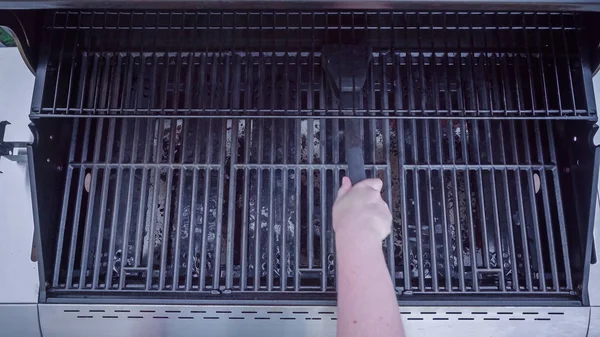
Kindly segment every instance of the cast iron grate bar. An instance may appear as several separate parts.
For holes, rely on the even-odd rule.
[[[165,12],[141,11],[57,11],[47,14],[41,82],[32,110],[32,117],[61,117],[79,115],[94,117],[119,116],[193,116],[229,118],[239,116],[296,118],[300,116],[319,115],[329,119],[345,112],[340,109],[327,109],[336,105],[336,98],[327,88],[321,67],[321,47],[327,44],[367,43],[373,50],[373,60],[368,79],[369,86],[362,91],[365,109],[356,109],[354,118],[523,118],[596,119],[596,113],[590,100],[591,82],[585,78],[590,66],[585,47],[578,43],[581,34],[585,34],[580,14],[556,13],[437,12]]]
[[[175,291],[209,294],[235,292],[267,293],[274,292],[335,292],[335,262],[330,210],[341,178],[345,173],[343,140],[344,122],[337,119],[183,119],[158,117],[154,118],[74,119],[56,255],[50,287],[55,292]],[[393,234],[382,246],[396,286],[399,293],[522,293],[543,292],[570,293],[573,289],[564,212],[559,186],[555,122],[531,120],[372,120],[365,123],[365,162],[368,175],[384,180],[384,195],[393,213]]]

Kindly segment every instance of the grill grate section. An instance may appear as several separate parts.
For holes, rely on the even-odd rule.
[[[336,280],[331,208],[341,177],[345,175],[344,119],[363,119],[366,173],[384,180],[383,195],[393,214],[393,233],[382,246],[398,294],[440,293],[506,295],[573,295],[581,282],[578,250],[569,250],[578,235],[567,234],[567,223],[577,220],[577,208],[562,202],[576,189],[568,186],[570,165],[579,166],[579,152],[573,158],[565,149],[587,151],[568,128],[575,124],[557,119],[596,120],[587,49],[579,40],[585,31],[580,14],[556,13],[434,12],[165,12],[143,11],[57,11],[46,14],[44,40],[31,114],[43,134],[56,128],[52,118],[60,118],[70,137],[65,171],[55,251],[52,271],[47,271],[50,296],[82,296],[152,293],[156,296],[225,295],[272,300],[275,292],[300,299],[333,298]],[[374,51],[361,97],[363,109],[342,111],[321,67],[321,49],[332,44],[368,44]]]
[[[373,59],[362,95],[365,109],[354,111],[355,118],[452,118],[456,117],[491,118],[548,118],[595,119],[596,111],[589,108],[593,102],[587,51],[578,41],[583,31],[580,15],[559,13],[329,12],[82,12],[58,11],[47,15],[44,91],[33,103],[33,117],[129,115],[153,115],[219,117],[250,115],[257,117],[291,117],[321,115],[329,119],[342,112],[324,80],[320,51],[325,44],[366,43],[373,47]]]
[[[265,119],[246,118],[212,119],[154,118],[74,118],[54,270],[50,283],[52,292],[129,291],[177,291],[209,294],[235,292],[265,293],[275,291],[310,293],[335,292],[335,262],[330,210],[339,182],[345,171],[343,137],[344,124],[342,119]],[[384,253],[397,290],[406,293],[444,292],[469,293],[492,293],[571,292],[573,288],[556,153],[556,122],[531,120],[370,120],[365,120],[365,161],[369,176],[379,176],[384,182],[383,196],[389,202],[394,218],[392,235],[384,243]]]

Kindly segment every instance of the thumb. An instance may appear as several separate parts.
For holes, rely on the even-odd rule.
[[[336,201],[338,200],[344,195],[352,188],[352,184],[349,178],[345,176],[345,177],[342,178],[342,184],[339,189],[337,194]]]
[[[370,178],[372,179],[367,179],[362,181],[355,185],[355,187],[366,187],[371,188],[379,192],[381,192],[383,185],[383,181],[377,178]]]

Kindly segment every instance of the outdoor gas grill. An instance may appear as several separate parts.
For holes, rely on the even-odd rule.
[[[382,246],[408,334],[509,335],[586,336],[590,319],[590,268],[595,259],[593,233],[600,157],[592,140],[597,118],[591,77],[598,64],[597,3],[462,3],[394,2],[310,4],[306,6],[267,3],[184,2],[180,6],[164,3],[74,1],[70,3],[49,1],[43,9],[3,12],[16,35],[27,38],[22,50],[37,75],[30,115],[35,139],[28,149],[40,273],[39,322],[43,336],[168,335],[267,335],[333,335],[336,322],[336,269],[331,209],[341,178],[347,174],[344,126],[357,119],[364,131],[363,146],[366,175],[384,180],[383,196],[393,213],[393,231]],[[372,52],[363,89],[352,93],[355,106],[344,105],[325,72],[322,50],[328,46],[368,46]],[[42,7],[42,2],[7,2],[0,7]]]

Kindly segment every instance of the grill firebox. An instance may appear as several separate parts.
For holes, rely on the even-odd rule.
[[[239,12],[58,11],[47,14],[45,31],[47,42],[33,105],[33,119],[41,139],[54,139],[60,146],[41,145],[36,153],[37,175],[51,178],[37,183],[54,211],[44,220],[47,296],[61,298],[108,295],[134,298],[139,292],[162,298],[183,296],[199,299],[247,296],[262,300],[334,299],[335,287],[335,259],[330,207],[346,167],[344,161],[344,119],[356,118],[364,122],[366,175],[384,180],[383,195],[394,215],[393,233],[382,246],[398,295],[474,296],[503,295],[519,299],[534,295],[540,298],[578,299],[585,279],[582,258],[589,210],[584,206],[593,172],[593,148],[588,142],[596,117],[587,50],[578,40],[584,32],[580,15],[559,13]],[[373,47],[373,57],[362,94],[363,106],[348,117],[328,88],[321,64],[321,46],[329,44],[351,44],[361,41]]]

